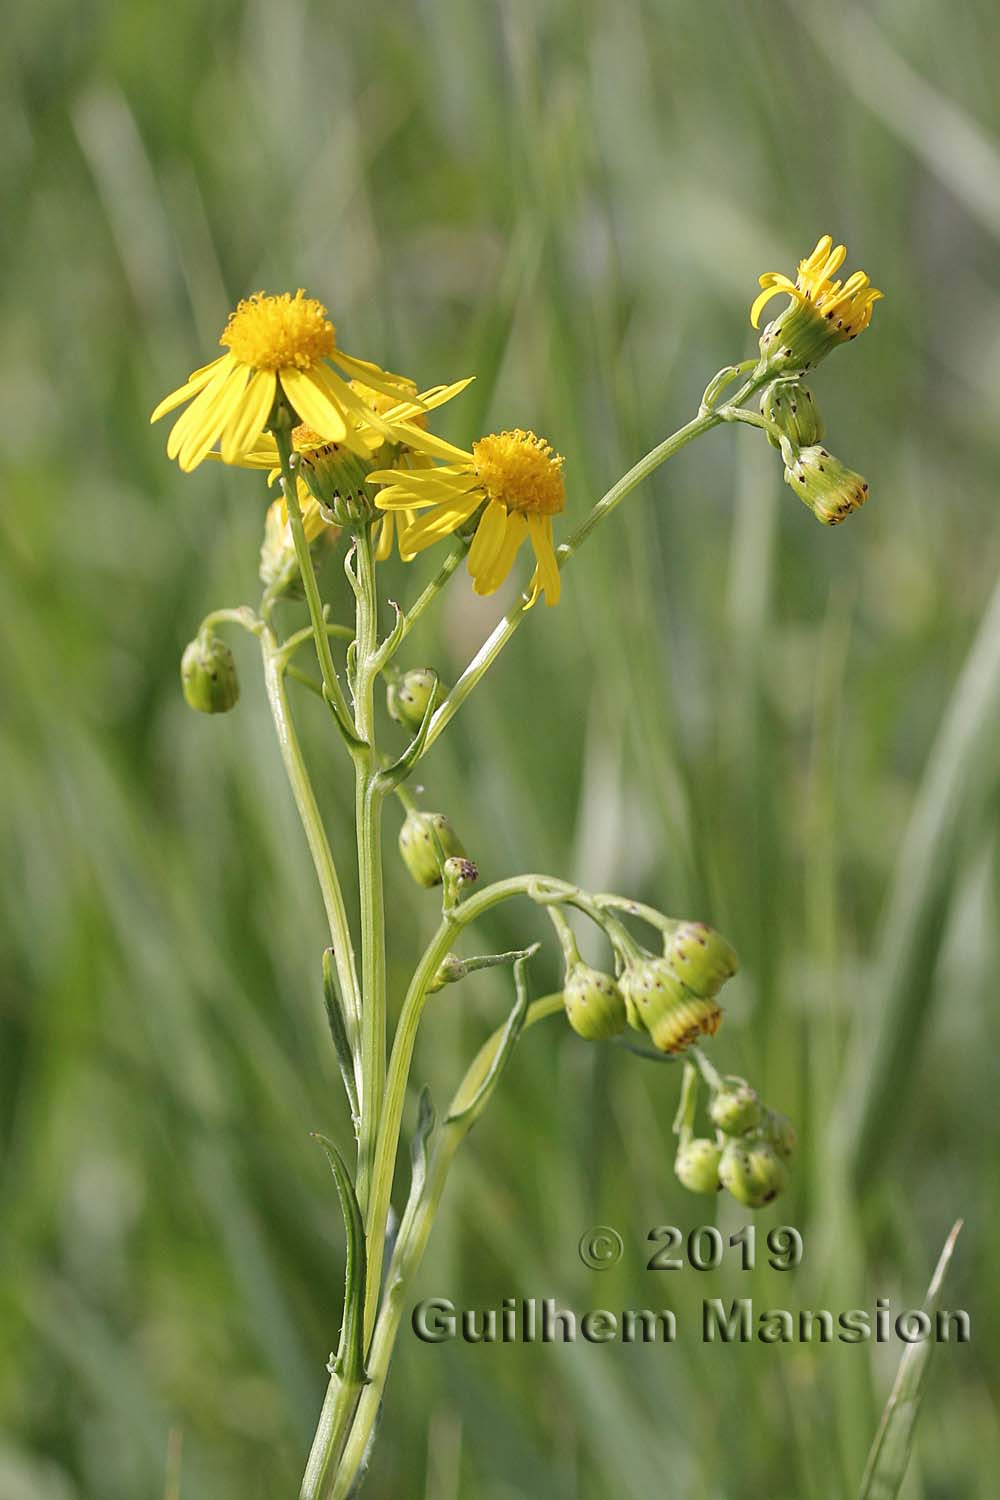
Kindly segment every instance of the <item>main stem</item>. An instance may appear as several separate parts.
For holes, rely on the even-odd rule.
[[[422,1192],[407,1204],[386,1281],[386,1289],[370,1350],[367,1373],[369,1382],[361,1393],[340,1464],[331,1500],[340,1500],[349,1495],[363,1466],[380,1406],[400,1322],[410,1286],[421,1263],[438,1210],[452,1160],[471,1123],[447,1117],[432,1148]],[[503,1026],[490,1037],[474,1059],[453,1098],[447,1115],[459,1114],[486,1078],[503,1036]],[[528,1008],[524,1029],[563,1009],[561,992],[536,1001]]]
[[[380,764],[376,743],[374,705],[375,657],[378,646],[378,604],[373,541],[370,526],[364,525],[357,533],[357,602],[355,690],[355,723],[362,745],[354,752],[356,788],[356,821],[361,919],[362,972],[361,1056],[362,1076],[361,1123],[357,1191],[362,1212],[366,1214],[385,1079],[386,1013],[385,923],[381,844],[381,813],[384,797],[377,780]],[[367,1219],[368,1236],[380,1238],[384,1228]]]

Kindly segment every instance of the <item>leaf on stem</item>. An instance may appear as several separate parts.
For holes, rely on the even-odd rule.
[[[461,1122],[467,1130],[475,1123],[488,1102],[521,1034],[528,1009],[528,1000],[525,970],[529,955],[518,959],[514,966],[516,999],[486,1072],[467,1103],[451,1110],[446,1118],[446,1123],[453,1124]]]
[[[354,1059],[346,1028],[343,1007],[337,984],[334,949],[326,948],[323,955],[323,973],[324,1003],[328,1023],[350,1108],[356,1136],[359,1129],[360,1115],[354,1068]]]
[[[432,718],[438,706],[436,690],[439,680],[437,673],[431,671],[431,675],[434,679],[420,726],[410,744],[397,761],[378,774],[377,783],[381,790],[388,792],[394,790],[407,778],[424,751]]]
[[[335,1145],[320,1133],[312,1133],[326,1154],[336,1183],[345,1225],[346,1251],[344,1315],[338,1352],[332,1367],[333,1372],[349,1384],[367,1383],[367,1377],[364,1366],[364,1301],[366,1277],[366,1249],[363,1219],[349,1171]]]

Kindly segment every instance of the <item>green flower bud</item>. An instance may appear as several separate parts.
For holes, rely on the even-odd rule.
[[[435,674],[430,668],[418,668],[408,671],[395,681],[390,683],[387,689],[387,706],[390,717],[397,722],[414,731],[419,729],[432,697],[435,710],[444,701],[446,690],[437,679]]]
[[[759,1098],[755,1090],[743,1078],[727,1078],[722,1087],[714,1093],[709,1106],[709,1115],[713,1123],[726,1134],[732,1136],[743,1136],[756,1128],[761,1119],[762,1110]]]
[[[761,1195],[761,1202],[765,1204],[774,1200],[786,1189],[788,1182],[788,1170],[781,1158],[771,1145],[763,1141],[758,1141],[751,1146],[749,1151],[751,1175]]]
[[[570,968],[563,991],[564,1004],[570,1024],[579,1035],[590,1040],[604,1040],[620,1034],[626,1026],[626,1005],[620,989],[614,978],[579,961]]]
[[[465,859],[464,850],[448,818],[440,813],[432,813],[414,809],[408,812],[399,835],[399,850],[409,872],[420,887],[429,888],[442,883],[444,862],[455,856],[465,864],[471,863]]]
[[[823,437],[824,423],[811,391],[802,380],[785,378],[774,381],[764,389],[760,399],[760,413],[777,426],[798,447],[818,444]],[[780,445],[780,440],[767,432],[768,441],[777,449]]]
[[[717,1192],[721,1187],[719,1168],[722,1152],[715,1142],[706,1138],[696,1138],[679,1147],[675,1160],[674,1171],[683,1186],[693,1193],[708,1194]]]
[[[668,959],[650,957],[627,963],[618,982],[625,1000],[628,1023],[636,1029],[645,1029],[656,1047],[666,1053],[681,1053],[702,1034],[714,1034],[721,1023],[722,1009],[712,1000],[694,995],[677,976]]]
[[[237,704],[240,690],[234,658],[229,646],[221,639],[209,633],[203,633],[194,639],[184,651],[181,664],[181,677],[184,696],[189,706],[197,711],[210,714],[227,712]]]
[[[370,521],[376,513],[373,502],[365,486],[366,477],[373,466],[341,443],[324,442],[307,428],[299,427],[293,434],[299,473],[327,517],[339,525],[353,527]]]
[[[848,514],[862,506],[868,498],[869,486],[862,476],[852,471],[824,448],[816,445],[798,448],[783,438],[780,448],[785,462],[784,480],[823,524],[836,525],[843,521]]]
[[[724,1149],[719,1166],[719,1174],[722,1185],[739,1203],[751,1208],[759,1208],[772,1201],[782,1192],[787,1184],[787,1169],[773,1148],[764,1142],[747,1144],[731,1140]]]
[[[701,922],[682,922],[670,938],[665,957],[674,973],[693,994],[705,999],[712,999],[738,968],[738,959],[732,946],[717,931]]]
[[[759,1134],[777,1153],[784,1161],[790,1161],[797,1150],[797,1133],[790,1119],[782,1113],[765,1108],[759,1128]]]
[[[265,517],[264,537],[260,552],[259,576],[266,588],[275,596],[283,595],[292,598],[301,598],[304,594],[294,542],[283,499],[278,498],[270,505]],[[340,534],[339,528],[328,523],[315,500],[300,481],[298,485],[298,495],[306,538],[309,543],[315,568],[321,567],[327,553]]]

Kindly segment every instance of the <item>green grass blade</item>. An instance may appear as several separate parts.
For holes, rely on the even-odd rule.
[[[932,1337],[906,1347],[871,1450],[859,1493],[859,1500],[893,1500],[900,1492],[909,1462],[913,1439],[935,1343]],[[953,1227],[946,1241],[928,1290],[923,1310],[932,1318],[937,1310],[941,1289],[962,1224],[960,1219]]]

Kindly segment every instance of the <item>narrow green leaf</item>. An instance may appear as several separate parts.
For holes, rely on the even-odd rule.
[[[346,1248],[344,1314],[339,1349],[332,1369],[347,1383],[359,1383],[367,1379],[364,1367],[364,1302],[366,1271],[366,1246],[363,1220],[350,1173],[335,1145],[320,1133],[314,1133],[314,1137],[320,1144],[326,1154],[335,1179],[345,1224]]]
[[[527,988],[524,973],[527,961],[527,957],[518,959],[514,966],[516,999],[487,1070],[481,1081],[468,1101],[457,1108],[453,1108],[446,1118],[448,1124],[464,1122],[466,1129],[470,1128],[484,1109],[517,1042],[523,1028],[528,1006]]]
[[[323,955],[323,969],[324,1001],[327,1019],[350,1108],[356,1136],[359,1130],[359,1108],[352,1049],[348,1038],[337,982],[333,948],[327,948]]]

